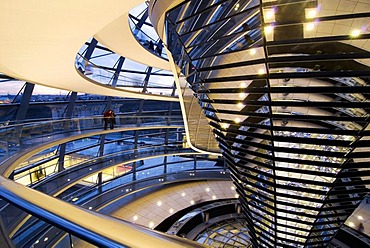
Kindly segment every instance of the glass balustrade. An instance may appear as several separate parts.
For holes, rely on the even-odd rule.
[[[34,122],[30,122],[4,126],[0,127],[0,137],[2,145],[0,145],[0,159],[4,162],[7,158],[28,148],[35,148],[35,146],[47,143],[50,143],[59,139],[68,137],[72,134],[82,134],[90,132],[102,130],[103,128],[103,117],[97,116],[92,117],[54,120]],[[116,118],[117,121],[116,128],[139,126],[176,125],[182,123],[181,119],[171,117],[145,116],[139,117],[118,115]]]
[[[128,91],[134,92],[141,93],[145,92],[144,88],[148,90],[150,89],[150,94],[157,95],[168,96],[172,96],[173,86],[164,81],[161,83],[160,77],[155,80],[157,82],[147,81],[139,79],[115,73],[113,68],[109,69],[106,67],[98,65],[88,60],[82,55],[78,53],[76,56],[75,63],[76,68],[80,73],[80,74],[94,82],[113,87],[122,89]],[[152,75],[152,78],[155,78],[155,75]]]
[[[136,18],[130,15],[129,18],[129,23],[131,30],[133,34],[140,44],[152,53],[168,61],[168,57],[166,53],[162,42],[159,38],[156,32],[146,32],[143,30],[148,29],[154,29],[153,27],[148,25],[144,25],[140,28],[137,24]]]

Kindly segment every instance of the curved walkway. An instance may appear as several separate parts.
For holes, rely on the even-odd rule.
[[[75,57],[82,45],[92,36],[105,28],[111,22],[122,16],[127,16],[128,11],[144,1],[142,0],[120,1],[109,0],[104,2],[93,0],[73,1],[22,0],[18,1],[2,1],[0,11],[0,26],[3,35],[0,40],[0,72],[12,77],[29,82],[60,89],[71,91],[111,96],[124,97],[159,100],[178,101],[178,98],[143,94],[117,89],[92,82],[80,76],[75,67]],[[149,57],[152,56],[149,51],[142,51],[139,53],[146,53]],[[145,62],[149,62],[146,57]]]

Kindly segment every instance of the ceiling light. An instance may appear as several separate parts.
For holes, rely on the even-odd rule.
[[[264,16],[264,21],[267,22],[274,22],[275,20],[275,10],[271,8],[272,9],[265,9],[263,10]]]
[[[211,191],[209,190],[211,189],[207,187],[205,190],[207,192]]]
[[[221,128],[225,129],[229,128],[230,124],[226,123],[221,123]]]
[[[315,24],[312,22],[308,23],[306,23],[305,28],[306,31],[310,31],[314,30]]]
[[[350,227],[354,227],[355,226],[353,222],[349,222],[348,224]]]
[[[162,204],[161,200],[160,202],[159,200],[157,203],[157,206],[161,206]]]
[[[171,215],[174,211],[174,209],[172,207],[170,210],[169,208],[169,213],[171,213]]]
[[[242,102],[238,102],[240,103],[237,103],[237,107],[240,109],[244,107],[245,106]]]
[[[184,197],[184,196],[187,194],[183,193],[180,195]]]
[[[214,200],[217,198],[214,194],[212,197],[213,201]]]
[[[356,29],[352,31],[351,34],[352,37],[357,37],[361,34],[361,30],[357,29]]]
[[[246,88],[247,84],[243,82],[243,83],[240,84],[241,89],[242,88]]]
[[[192,205],[194,205],[195,201],[193,200],[191,200],[190,203]]]
[[[235,190],[235,187],[233,186],[230,187],[232,188],[230,189]]]
[[[235,194],[234,196],[235,198],[239,198],[239,194]]]
[[[273,32],[274,28],[271,24],[270,26],[265,26],[264,29],[265,35],[270,34]]]
[[[238,96],[241,98],[243,98],[247,95],[243,92],[242,92],[238,94],[240,95]]]
[[[134,215],[133,218],[134,221],[137,221],[138,220],[138,216],[136,215]]]
[[[240,123],[241,119],[240,121],[240,118],[235,118],[234,122],[236,123]]]
[[[259,75],[265,74],[265,70],[263,69],[259,69],[258,72]]]
[[[362,216],[358,216],[358,219],[363,220],[363,217]]]
[[[256,50],[257,49],[253,48],[249,50],[250,55],[255,55],[256,54]]]
[[[154,222],[150,221],[152,222],[149,222],[149,228],[153,229],[154,225]]]
[[[235,12],[236,11],[239,9],[240,5],[241,4],[237,3],[234,8]]]
[[[307,19],[311,19],[316,17],[317,15],[317,9],[315,8],[308,8],[307,7],[306,12],[305,14]]]

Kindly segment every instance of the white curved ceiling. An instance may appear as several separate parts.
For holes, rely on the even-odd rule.
[[[132,0],[128,1],[112,0],[101,1],[97,0],[61,1],[39,0],[28,0],[8,1],[0,0],[0,27],[1,31],[0,44],[0,72],[15,78],[42,85],[72,91],[112,96],[179,101],[175,98],[163,96],[149,95],[125,91],[90,82],[79,75],[75,68],[75,56],[84,43],[92,36],[100,31],[107,25],[121,16],[126,16],[129,10],[143,2],[143,0]]]

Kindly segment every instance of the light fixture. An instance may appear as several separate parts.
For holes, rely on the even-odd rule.
[[[230,187],[232,188],[230,189],[235,190],[235,187],[233,186]]]
[[[183,197],[186,195],[184,192],[180,195]]]
[[[238,102],[240,103],[237,103],[237,107],[241,109],[242,108],[245,106],[242,102]]]
[[[192,205],[194,205],[195,201],[193,200],[191,200],[190,203]]]
[[[355,226],[353,222],[349,222],[348,224],[350,227],[354,227]]]
[[[149,228],[153,229],[154,225],[154,222],[150,221],[152,222],[149,222]]]
[[[48,239],[48,237],[45,237],[44,240],[45,243]]]
[[[240,121],[240,118],[235,118],[234,122],[236,123],[240,123],[241,119]]]
[[[360,220],[363,220],[363,217],[361,216],[356,217]]]
[[[235,194],[234,196],[235,198],[239,198],[239,194]]]
[[[234,8],[235,12],[236,11],[239,9],[240,5],[241,4],[237,3]]]
[[[138,216],[136,215],[134,215],[133,218],[134,221],[137,221],[138,220]]]
[[[221,128],[225,129],[229,128],[230,124],[226,123],[221,123]]]
[[[240,88],[246,88],[247,84],[244,82],[243,81],[240,85]]]
[[[361,30],[357,29],[353,30],[352,29],[351,36],[352,37],[357,37],[361,34]]]
[[[275,20],[275,10],[272,8],[268,8],[270,9],[264,9],[263,11],[264,17],[264,21],[267,23],[276,21]]]
[[[259,75],[261,75],[265,74],[265,70],[263,69],[259,69],[258,72]]]
[[[253,48],[249,50],[250,55],[252,55],[252,56],[256,54],[256,50],[257,49]]]
[[[265,25],[264,30],[265,35],[270,34],[273,32],[274,28],[272,25],[268,25],[270,26],[266,26]]]
[[[243,92],[242,92],[238,94],[240,95],[238,96],[241,98],[243,98],[247,95]]]
[[[212,198],[214,200],[217,198],[216,195],[213,195]]]
[[[317,9],[315,8],[307,8],[305,11],[306,19],[311,19],[316,17],[317,15]]]
[[[205,190],[207,192],[211,191],[209,190],[211,189],[207,187]]]
[[[305,29],[306,31],[310,31],[314,30],[315,24],[312,22],[308,23],[305,24]]]
[[[72,199],[72,202],[74,202],[78,200],[80,198],[76,197]]]
[[[157,203],[157,206],[161,206],[162,204],[161,200],[160,202],[159,200]]]

